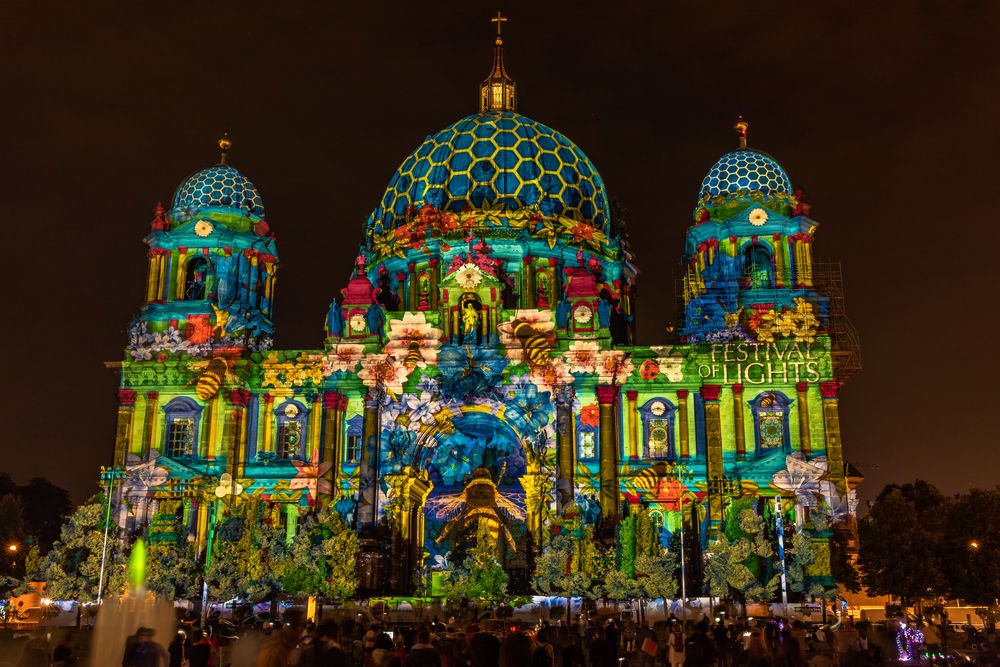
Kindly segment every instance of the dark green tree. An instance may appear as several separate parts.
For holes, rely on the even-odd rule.
[[[117,594],[124,591],[126,583],[126,559],[117,526],[112,523],[108,526],[106,551],[104,545],[106,513],[106,501],[102,495],[97,495],[79,507],[68,519],[61,529],[60,538],[42,560],[37,572],[27,572],[27,580],[46,582],[46,595],[52,598],[82,602],[96,602],[101,571],[102,551],[106,554],[103,583],[103,595]]]
[[[29,483],[18,487],[16,493],[22,504],[26,532],[35,537],[43,555],[47,553],[55,541],[60,538],[60,533],[64,522],[73,510],[73,504],[67,491],[43,478],[33,478]]]
[[[990,490],[974,489],[948,500],[947,516],[941,541],[941,560],[951,593],[973,604],[993,604],[995,600],[1000,599],[1000,522],[995,518],[1000,516],[1000,487]]]
[[[859,536],[860,544],[859,561],[862,582],[871,595],[896,595],[907,603],[914,603],[925,597],[947,594],[948,583],[943,571],[941,555],[941,544],[947,509],[945,499],[934,486],[921,479],[912,484],[886,486],[874,502],[869,513],[859,524]]]

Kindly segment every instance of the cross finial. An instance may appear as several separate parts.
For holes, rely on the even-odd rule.
[[[749,123],[743,119],[742,115],[740,115],[734,126],[739,138],[739,146],[741,149],[747,147],[747,134],[749,126]]]
[[[491,18],[491,22],[496,23],[497,27],[497,39],[498,43],[502,43],[501,31],[502,27],[502,23],[507,21],[509,19],[507,17],[503,17],[501,12],[499,10],[496,16]]]

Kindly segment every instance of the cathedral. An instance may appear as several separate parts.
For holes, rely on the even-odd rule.
[[[598,169],[581,149],[562,133],[517,113],[519,90],[506,69],[499,21],[492,68],[481,85],[478,110],[428,137],[404,159],[371,212],[347,284],[332,300],[314,350],[276,348],[272,316],[279,260],[276,236],[258,188],[229,161],[229,138],[220,139],[221,161],[184,179],[168,207],[158,206],[149,232],[145,302],[132,323],[120,371],[114,460],[105,477],[114,485],[117,522],[129,533],[155,541],[188,539],[204,554],[216,524],[239,502],[262,500],[291,540],[303,513],[331,505],[357,530],[363,547],[362,590],[407,593],[416,577],[430,577],[485,526],[496,536],[498,558],[514,581],[524,581],[551,528],[570,512],[607,540],[628,513],[644,507],[665,547],[680,530],[693,550],[713,541],[734,498],[754,498],[794,525],[822,508],[839,527],[852,525],[858,477],[844,460],[837,399],[841,384],[861,367],[856,339],[844,312],[839,267],[812,260],[817,223],[778,160],[747,144],[747,123],[738,120],[735,147],[710,166],[698,190],[677,283],[678,322],[658,345],[640,345],[635,336],[637,269],[624,222],[617,219]],[[829,550],[819,543],[815,577],[829,576]]]

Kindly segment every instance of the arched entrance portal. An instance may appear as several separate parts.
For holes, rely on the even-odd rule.
[[[435,488],[426,502],[426,544],[433,565],[462,562],[468,551],[485,532],[491,534],[497,545],[497,559],[509,574],[511,590],[526,588],[529,556],[532,546],[523,480],[528,471],[528,462],[521,439],[515,430],[493,411],[476,406],[455,417],[453,433],[438,436],[438,444],[428,463],[428,471]]]

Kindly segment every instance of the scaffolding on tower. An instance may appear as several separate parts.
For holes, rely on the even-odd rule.
[[[834,376],[839,382],[844,382],[863,370],[860,341],[857,331],[847,316],[845,305],[845,290],[841,262],[825,262],[813,262],[813,285],[829,299],[829,319],[828,330],[831,341],[831,352],[834,368]]]

